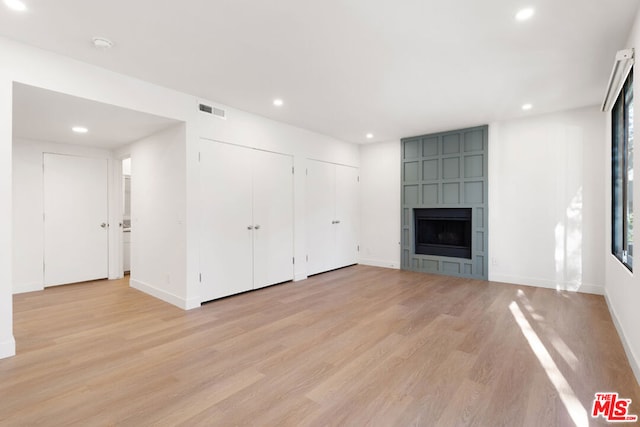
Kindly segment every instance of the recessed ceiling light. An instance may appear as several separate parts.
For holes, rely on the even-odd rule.
[[[283,100],[281,99],[276,99],[273,101],[273,105],[279,107],[283,105]]]
[[[19,0],[4,0],[5,5],[12,10],[21,12],[26,10],[27,9],[26,4]]]
[[[76,133],[83,134],[88,132],[88,130],[86,127],[80,126],[74,126],[73,128],[72,126],[72,131]]]
[[[529,19],[533,16],[535,12],[533,8],[529,7],[519,10],[515,16],[516,20],[521,21],[525,21]]]
[[[533,107],[534,106],[530,103],[525,103],[527,104],[523,104],[521,108],[523,109],[521,110],[527,111],[532,109]]]
[[[105,50],[110,48],[113,47],[113,41],[112,43],[109,39],[102,37],[93,37],[92,42],[94,46],[95,47],[99,49],[105,49]]]
[[[371,139],[375,136],[371,133],[367,133],[366,136],[367,139]]]

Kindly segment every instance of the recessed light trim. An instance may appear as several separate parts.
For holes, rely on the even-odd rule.
[[[531,19],[535,13],[534,9],[530,7],[528,7],[520,10],[516,13],[515,17],[517,21],[525,21]]]
[[[10,9],[15,11],[22,12],[26,11],[27,9],[26,4],[20,0],[4,0],[5,5]]]
[[[283,106],[284,103],[282,99],[278,98],[273,100],[273,105],[277,107],[279,107]]]
[[[81,126],[75,126],[71,128],[74,133],[83,134],[84,134],[88,132],[88,128]]]
[[[102,37],[93,37],[92,40],[94,47],[105,50],[113,47],[113,42],[110,40],[106,38]]]
[[[534,106],[530,103],[525,103],[527,104],[523,104],[521,108],[522,108],[523,111],[528,111],[532,109],[533,107]]]
[[[371,139],[375,136],[371,133],[367,133],[366,136],[367,139]]]

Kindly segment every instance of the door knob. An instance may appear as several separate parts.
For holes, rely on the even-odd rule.
[[[336,220],[335,222],[336,224],[340,224],[340,220]]]
[[[100,227],[104,229],[107,228],[108,224],[103,222],[104,223],[101,223]]]
[[[256,225],[255,228],[256,230],[260,229],[260,225]]]
[[[250,225],[248,226],[247,227],[248,230],[252,230],[253,228],[254,227]]]

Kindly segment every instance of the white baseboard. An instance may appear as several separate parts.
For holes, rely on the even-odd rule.
[[[139,290],[152,296],[183,309],[187,310],[195,307],[190,307],[191,304],[193,304],[193,299],[188,302],[186,300],[175,295],[138,280],[130,279],[130,286],[135,289]],[[198,300],[198,307],[200,303]]]
[[[197,308],[201,306],[201,302],[200,298],[191,298],[186,300],[186,305],[184,309],[187,310],[189,310]]]
[[[604,286],[585,283],[581,284],[564,282],[559,282],[543,279],[531,278],[516,276],[489,274],[489,281],[506,283],[526,286],[530,286],[553,289],[563,291],[586,293],[600,295],[604,295]]]
[[[603,286],[596,285],[592,284],[581,284],[578,289],[577,292],[593,294],[598,295],[603,295],[605,294],[605,290]]]
[[[294,276],[294,277],[293,281],[296,282],[304,280],[306,280],[308,277],[306,273],[296,273]]]
[[[44,290],[44,286],[42,282],[29,282],[31,283],[13,284],[13,294],[27,293],[30,292],[40,291]]]
[[[396,269],[400,269],[400,263],[398,262],[385,260],[367,259],[360,259],[359,264],[363,265],[379,267]]]
[[[0,342],[0,359],[15,356],[16,352],[16,347],[15,340],[13,336],[10,337],[10,338]]]
[[[623,327],[618,318],[618,316],[611,302],[607,292],[606,291],[604,295],[610,313],[615,326],[624,348],[628,360],[636,379],[637,383],[640,384],[640,359],[636,356],[631,348],[628,343],[627,336]]]

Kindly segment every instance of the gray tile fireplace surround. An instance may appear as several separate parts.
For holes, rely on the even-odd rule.
[[[402,180],[401,269],[406,270],[480,279],[488,279],[488,205],[487,201],[488,187],[487,171],[488,153],[488,126],[476,127],[402,139]],[[464,215],[471,209],[470,221]],[[453,212],[449,221],[444,217]],[[465,225],[459,222],[465,220]],[[425,221],[436,220],[430,223]]]

